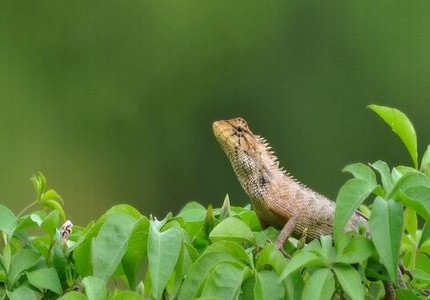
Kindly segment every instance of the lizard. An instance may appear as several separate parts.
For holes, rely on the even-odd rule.
[[[279,165],[279,161],[266,139],[253,133],[244,119],[239,117],[234,119],[217,121],[213,123],[213,132],[221,147],[228,157],[242,187],[249,196],[255,211],[262,227],[273,226],[281,231],[275,243],[278,249],[283,252],[283,245],[290,235],[298,239],[304,238],[308,242],[323,235],[332,235],[336,203],[307,187],[296,179]],[[367,217],[357,210],[350,218],[345,227],[345,231],[357,230],[361,223],[366,223]]]

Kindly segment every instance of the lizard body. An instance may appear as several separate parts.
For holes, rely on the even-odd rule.
[[[249,195],[255,211],[263,227],[270,225],[282,230],[276,242],[277,248],[282,249],[284,243],[289,236],[300,238],[306,230],[306,241],[318,238],[322,235],[332,235],[335,209],[335,203],[327,198],[302,184],[281,168],[277,158],[264,138],[253,134],[245,120],[241,118],[213,122],[213,131],[221,147],[227,155],[232,165],[238,179],[245,192]],[[365,222],[365,217],[357,211],[352,216],[345,227],[346,231],[357,229],[360,222]]]

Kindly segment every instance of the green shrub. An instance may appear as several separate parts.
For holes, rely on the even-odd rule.
[[[409,119],[401,112],[393,108],[371,105],[370,109],[376,112],[402,140],[412,159],[413,167],[403,166],[389,167],[383,160],[370,164],[355,163],[343,169],[354,177],[346,182],[339,191],[335,218],[334,237],[324,236],[305,245],[303,241],[290,238],[284,249],[292,257],[286,258],[274,245],[278,232],[271,227],[263,231],[254,212],[250,207],[232,207],[227,196],[221,208],[215,209],[191,201],[175,216],[169,214],[162,220],[144,216],[131,206],[119,205],[112,207],[100,218],[84,227],[73,226],[66,218],[61,197],[53,189],[48,189],[46,179],[40,173],[32,178],[36,192],[36,200],[17,215],[0,204],[0,299],[139,299],[143,298],[157,299],[330,299],[336,294],[339,298],[362,299],[381,299],[384,295],[386,286],[394,286],[398,299],[425,299],[429,292],[430,282],[430,146],[418,166],[417,143],[415,131]],[[368,230],[364,227],[360,233],[343,233],[343,227],[357,208],[370,215]],[[44,209],[27,212],[36,205]]]

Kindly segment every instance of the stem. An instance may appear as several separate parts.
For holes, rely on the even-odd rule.
[[[22,216],[22,214],[33,206],[37,204],[38,202],[37,200],[29,204],[21,210],[17,216],[18,218]]]
[[[3,232],[1,232],[1,237],[0,241],[3,246],[3,247],[0,248],[4,248],[7,244],[6,234]]]

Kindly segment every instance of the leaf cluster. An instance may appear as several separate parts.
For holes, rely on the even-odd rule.
[[[66,220],[61,197],[53,189],[48,189],[46,180],[42,174],[32,177],[36,192],[36,200],[17,215],[0,204],[0,299],[244,299],[380,299],[387,295],[388,287],[394,288],[398,299],[426,299],[430,285],[430,197],[430,149],[424,154],[419,170],[415,130],[406,116],[395,109],[372,105],[372,109],[397,133],[411,155],[413,167],[399,166],[391,168],[382,160],[368,165],[356,162],[343,170],[353,175],[340,190],[337,199],[333,237],[324,236],[307,244],[301,239],[290,238],[283,248],[287,258],[274,245],[279,232],[271,226],[263,230],[254,211],[249,207],[232,207],[227,195],[221,208],[206,207],[191,201],[176,215],[169,214],[162,220],[145,216],[134,208],[125,204],[112,207],[98,219],[84,227],[74,226]],[[369,221],[357,232],[344,232],[345,225],[358,208],[369,217]],[[42,209],[25,213],[37,204]]]

